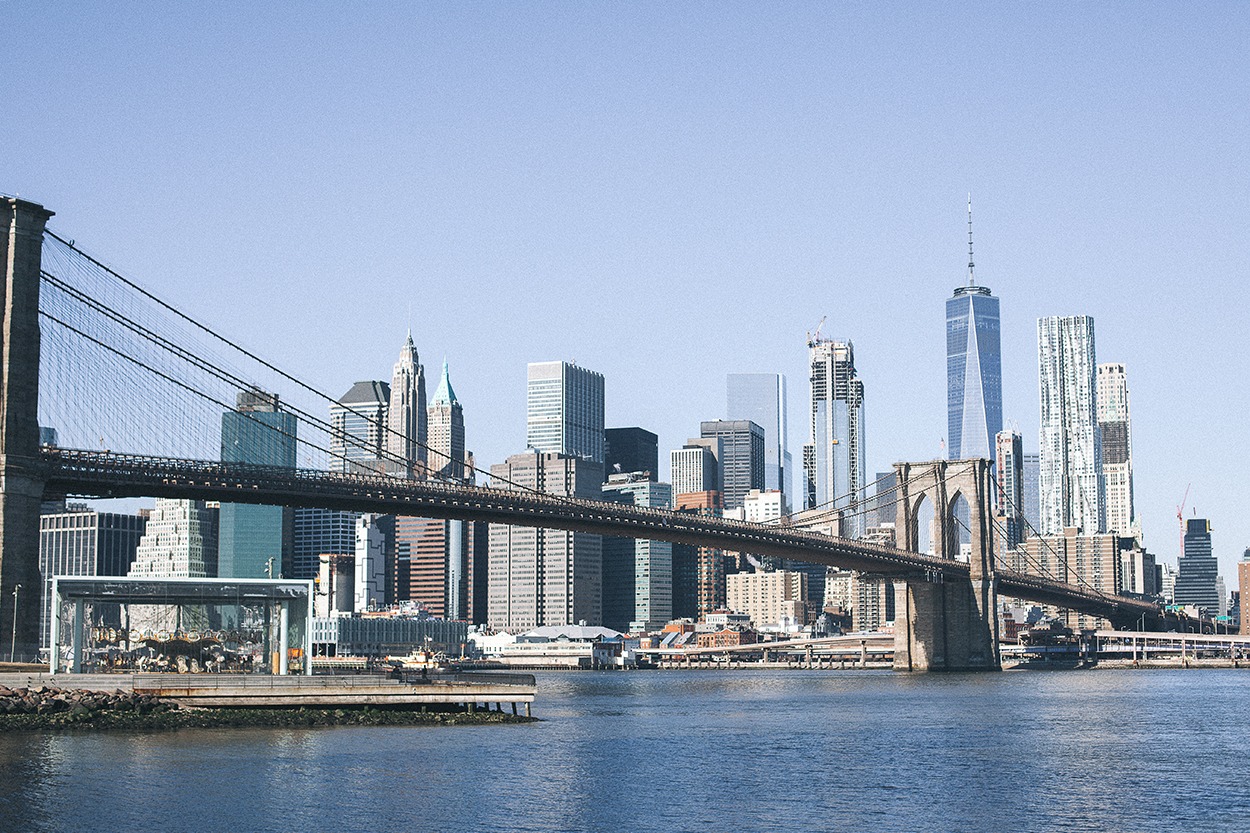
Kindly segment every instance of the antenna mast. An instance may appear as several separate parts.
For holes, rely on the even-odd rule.
[[[971,193],[968,194],[968,226],[969,248],[969,258],[968,267],[969,271],[968,282],[969,286],[975,286],[974,273],[973,250],[972,222]]]

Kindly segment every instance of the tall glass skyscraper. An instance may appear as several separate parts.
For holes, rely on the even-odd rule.
[[[1002,430],[1002,394],[999,301],[988,288],[976,285],[972,260],[971,203],[969,199],[969,256],[967,285],[956,288],[946,303],[946,324],[948,391],[948,459],[995,458],[995,436]]]
[[[559,453],[588,458],[602,464],[604,460],[604,377],[597,372],[563,361],[529,363],[527,370],[527,447],[543,453]]]
[[[1220,603],[1220,594],[1217,588],[1218,576],[1218,563],[1212,552],[1211,527],[1207,519],[1191,518],[1186,521],[1183,543],[1183,553],[1178,562],[1179,572],[1175,582],[1174,597],[1175,603],[1181,605],[1193,605],[1206,609],[1212,616],[1217,614]]]
[[[1059,535],[1068,527],[1078,527],[1087,535],[1105,531],[1105,514],[1101,438],[1098,428],[1096,404],[1096,355],[1093,318],[1088,316],[1045,317],[1038,320],[1040,411],[1040,510],[1042,535]]]
[[[763,428],[752,420],[718,420],[700,422],[701,440],[719,439],[720,451],[718,458],[718,476],[725,509],[735,509],[742,506],[747,495],[753,489],[762,489],[765,482],[765,437]]]
[[[287,507],[223,503],[220,508],[217,574],[223,577],[266,578],[266,563],[273,558],[272,574],[291,577],[294,567],[292,558],[293,510]],[[297,422],[295,415],[281,410],[277,395],[254,390],[239,393],[236,410],[222,414],[221,457],[222,462],[246,463],[289,468],[296,468],[297,446],[296,440]]]
[[[871,497],[864,493],[867,484],[864,439],[864,387],[855,370],[853,346],[850,341],[818,339],[809,342],[811,373],[811,441],[804,446],[805,508],[845,509],[847,521],[841,529],[842,535],[861,538],[867,525],[860,509]]]
[[[787,424],[786,380],[784,375],[765,373],[735,373],[727,375],[727,420],[751,420],[764,429],[765,449],[765,489],[782,491],[786,507],[791,504],[792,457],[788,449]]]

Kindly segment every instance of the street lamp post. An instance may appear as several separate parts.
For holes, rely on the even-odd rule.
[[[15,585],[12,593],[13,597],[13,628],[11,634],[11,639],[10,662],[15,662],[15,646],[17,619],[18,596],[22,585],[19,583]]]

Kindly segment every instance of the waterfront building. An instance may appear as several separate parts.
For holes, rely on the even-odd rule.
[[[668,542],[606,536],[602,540],[602,620],[605,627],[631,632],[658,630],[673,618],[673,545]],[[604,500],[640,506],[667,509],[672,505],[671,485],[653,481],[641,473],[610,475],[602,490]]]
[[[1153,559],[1147,556],[1134,538],[1110,533],[1087,534],[1076,527],[1068,527],[1062,534],[1029,537],[1020,546],[1008,551],[1004,560],[1007,568],[1018,572],[1044,576],[1108,595],[1124,595],[1128,585],[1137,586],[1137,578],[1125,579],[1122,572],[1125,563],[1140,564],[1142,573]],[[1094,628],[1109,628],[1112,624],[1107,620],[1069,610],[1045,607],[1048,616],[1063,619],[1066,626],[1076,630]],[[1028,607],[1034,603],[1004,599],[1005,603]]]
[[[427,426],[429,447],[428,466],[431,475],[440,479],[461,482],[465,480],[467,455],[463,411],[450,382],[447,362],[444,361],[439,383],[427,413]]]
[[[859,506],[866,501],[866,472],[864,434],[864,387],[855,370],[853,344],[848,340],[816,339],[809,341],[811,380],[810,440],[804,447],[805,507],[839,510],[845,514],[845,523],[839,533],[846,537],[859,538],[867,525]]]
[[[209,577],[217,575],[218,539],[218,509],[200,501],[165,498],[156,498],[155,506],[149,513],[143,534],[137,545],[134,559],[126,575],[133,577]],[[281,567],[276,558],[272,568],[275,572]]]
[[[1228,598],[1227,587],[1223,576],[1217,576],[1216,583],[1216,592],[1218,600],[1218,607],[1216,615],[1220,617],[1226,617],[1228,613]]]
[[[602,465],[604,460],[604,377],[600,373],[563,361],[529,363],[527,370],[527,447],[542,453],[555,453],[588,458]]]
[[[769,373],[733,373],[727,375],[727,402],[726,419],[731,420],[749,420],[761,426],[764,433],[764,482],[762,488],[781,492],[788,512],[791,501],[792,458],[788,446],[786,381],[785,375]]]
[[[723,440],[719,437],[689,439],[683,448],[670,451],[670,471],[674,495],[716,491],[720,491],[719,468],[719,460],[723,453]]]
[[[808,594],[807,577],[804,573],[780,570],[768,572],[743,572],[728,576],[726,580],[727,607],[731,610],[748,615],[756,629],[764,628],[788,630],[801,627],[807,623],[807,608]]]
[[[722,497],[725,509],[735,509],[741,506],[748,492],[753,489],[763,489],[765,477],[764,466],[764,432],[762,427],[750,420],[715,420],[702,422],[700,428],[701,438],[706,440],[715,438],[721,440],[721,452],[718,458],[718,472]]]
[[[1096,410],[1096,355],[1093,318],[1088,316],[1043,317],[1038,320],[1040,413],[1040,465],[1041,535],[1057,535],[1072,526],[1088,534],[1103,532],[1106,528],[1101,442]]]
[[[969,200],[969,256],[967,285],[958,287],[946,303],[947,374],[948,382],[948,459],[994,458],[994,437],[1002,430],[1001,355],[999,301],[988,288],[976,284],[972,259],[971,206]]]
[[[492,628],[514,632],[549,625],[600,624],[602,619],[602,545],[600,536],[577,532],[490,524],[488,622]],[[600,462],[590,458],[552,452],[529,451],[508,457],[506,462],[491,467],[492,487],[503,489],[529,488],[564,497],[602,499],[603,470]]]
[[[393,516],[365,513],[356,518],[355,539],[354,611],[358,613],[390,605],[386,576],[387,566],[394,537],[395,520]]]
[[[852,613],[852,626],[856,631],[869,632],[880,632],[893,624],[895,616],[894,586],[892,582],[880,576],[855,571],[852,575],[853,608]]]
[[[1240,617],[1240,632],[1244,635],[1250,635],[1250,547],[1244,551],[1242,560],[1238,563],[1238,574]]]
[[[714,547],[673,544],[673,616],[702,621],[710,612],[725,608],[726,556],[722,549]],[[675,494],[674,504],[677,511],[714,517],[720,516],[723,509],[720,493],[716,489],[691,493]]]
[[[1126,535],[1130,534],[1140,537],[1140,529],[1135,510],[1134,500],[1130,408],[1126,372],[1124,364],[1106,363],[1097,366],[1097,416],[1101,442],[1106,510],[1106,530]]]
[[[386,404],[387,412],[384,447],[386,451],[386,470],[409,478],[418,472],[423,478],[427,455],[427,408],[424,370],[410,332],[394,367]]]
[[[266,578],[266,564],[272,559],[274,576],[294,577],[293,528],[294,510],[289,507],[226,503],[220,505],[218,576],[238,578]],[[235,410],[224,412],[221,422],[221,461],[227,463],[243,463],[295,469],[297,463],[297,416],[281,409],[278,395],[252,389],[238,393]]]
[[[651,481],[658,481],[658,435],[638,427],[626,427],[605,429],[605,476],[609,478],[615,474],[646,473]]]
[[[1178,605],[1192,605],[1207,610],[1210,615],[1216,615],[1219,608],[1220,598],[1217,587],[1218,573],[1218,563],[1212,552],[1211,528],[1208,520],[1203,518],[1191,518],[1186,520],[1182,554],[1179,559],[1174,592],[1174,603]]]
[[[447,621],[418,614],[410,614],[400,611],[388,611],[385,615],[315,617],[312,623],[312,642],[314,655],[372,657],[392,655],[404,656],[416,650],[442,651],[451,656],[460,656],[468,641],[468,624],[464,622]]]
[[[344,472],[376,472],[389,470],[385,460],[388,454],[387,434],[390,405],[390,385],[382,381],[361,381],[355,383],[339,401],[330,405],[331,436],[330,441],[330,470]]]
[[[98,512],[82,506],[66,511],[40,515],[39,556],[40,574],[43,584],[40,649],[46,651],[50,644],[51,585],[53,576],[127,576],[146,526],[146,519],[138,515]]]
[[[1026,537],[1025,515],[1024,511],[1025,501],[1024,455],[1022,448],[1022,436],[1014,430],[1004,430],[995,435],[995,471],[997,514],[1002,527],[998,533],[1004,538],[1003,545],[1007,548],[1017,547]]]

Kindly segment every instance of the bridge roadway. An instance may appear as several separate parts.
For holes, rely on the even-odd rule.
[[[407,480],[379,474],[341,473],[45,447],[39,453],[46,494],[100,497],[163,497],[333,509],[486,522],[664,541],[779,557],[912,580],[969,581],[969,564],[866,542],[834,537],[790,526],[769,525],[621,504],[422,480]],[[1155,622],[1163,613],[1156,604],[1098,593],[1082,587],[1013,571],[997,570],[999,594],[1077,610],[1126,625],[1143,617]]]

